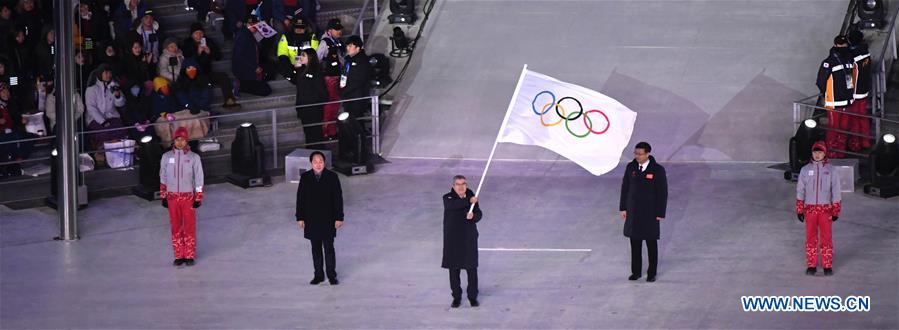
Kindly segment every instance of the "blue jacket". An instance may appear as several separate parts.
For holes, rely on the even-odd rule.
[[[174,113],[183,110],[177,106],[175,102],[174,97],[164,95],[158,91],[154,91],[150,97],[152,104],[152,111],[150,120],[154,122],[158,119],[163,112],[168,113]]]

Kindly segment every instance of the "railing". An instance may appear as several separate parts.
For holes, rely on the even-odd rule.
[[[365,100],[370,100],[371,104],[370,116],[355,118],[359,120],[370,120],[372,128],[370,136],[373,154],[380,155],[380,143],[381,139],[379,98],[376,94],[372,96],[297,106],[282,107],[229,114],[225,114],[158,122],[146,125],[147,129],[155,129],[156,126],[176,124],[182,122],[201,120],[209,120],[214,123],[223,118],[235,119],[256,116],[267,113],[270,115],[270,124],[252,123],[259,128],[271,128],[272,168],[278,168],[279,162],[279,150],[278,129],[279,125],[278,114],[282,112],[302,108],[322,106],[331,104]],[[76,140],[86,141],[90,135],[107,132],[127,132],[135,129],[134,125],[125,127],[78,132]],[[215,139],[226,137],[233,137],[236,133],[225,133],[227,129],[217,128],[217,124],[212,126],[209,133],[201,140]],[[0,142],[0,146],[25,142],[52,141],[57,137],[55,135],[35,138],[31,138]],[[16,161],[0,162],[0,165],[20,164],[45,161],[52,157],[39,157]],[[134,148],[135,147],[122,147],[118,148],[80,151],[87,154]],[[328,124],[337,124],[339,121],[326,121],[317,123],[302,123],[301,127],[320,126]],[[335,140],[301,144],[305,146],[322,145],[338,142]],[[292,120],[287,123],[295,123],[299,120]],[[135,166],[128,166],[129,169]]]
[[[832,131],[848,135],[874,140],[881,136],[880,128],[883,122],[899,124],[899,121],[880,117],[872,115],[866,115],[853,113],[846,111],[839,111],[819,106],[811,102],[817,101],[818,95],[813,95],[793,103],[793,117],[794,131],[807,119],[814,119],[816,120],[830,112],[835,112],[841,115],[847,115],[866,120],[871,120],[874,124],[873,135],[867,135],[838,129],[830,127],[830,123],[826,126],[818,126],[826,131]],[[856,156],[864,157],[868,155],[861,153],[847,150],[833,149],[835,151]]]
[[[887,91],[887,81],[892,70],[892,63],[897,59],[896,26],[897,14],[899,14],[899,7],[891,17],[889,26],[887,30],[888,35],[879,52],[879,57],[873,58],[871,91],[872,105],[872,112],[875,116],[879,115],[882,119],[886,114],[885,95]],[[880,132],[880,126],[878,122],[877,131]]]
[[[356,23],[353,28],[352,35],[359,35],[362,39],[364,44],[366,42],[364,26],[365,22],[370,20],[376,23],[380,20],[380,11],[379,2],[383,0],[366,0],[366,1],[359,13],[357,17]],[[372,16],[367,16],[366,14],[371,7]]]

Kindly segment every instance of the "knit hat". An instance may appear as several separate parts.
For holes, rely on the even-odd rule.
[[[186,69],[186,68],[190,67],[194,67],[198,69],[200,68],[199,64],[195,59],[191,57],[188,57],[183,60],[182,64],[182,68]]]
[[[169,37],[165,39],[163,44],[163,48],[167,48],[170,44],[176,44],[177,46],[178,40],[175,38],[173,37]]]
[[[173,140],[179,138],[179,137],[183,138],[187,141],[189,139],[189,135],[187,129],[184,127],[178,127],[175,131],[173,136]]]
[[[363,48],[364,44],[360,36],[356,35],[351,35],[353,36],[348,37],[346,43],[348,45],[352,45],[356,46],[360,48]]]
[[[191,24],[190,29],[190,34],[192,34],[196,31],[205,31],[202,23],[198,22],[195,22]]]
[[[166,86],[170,85],[169,84],[168,80],[162,77],[157,77],[153,79],[153,87],[154,91],[159,91],[162,87]]]

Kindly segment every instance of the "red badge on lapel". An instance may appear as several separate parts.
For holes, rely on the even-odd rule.
[[[651,180],[652,180],[654,176],[652,175],[654,174],[650,173],[646,175],[646,179]]]

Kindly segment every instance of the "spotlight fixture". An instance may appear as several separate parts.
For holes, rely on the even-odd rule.
[[[139,185],[132,187],[132,193],[137,196],[150,201],[159,199],[159,186],[160,180],[159,175],[163,150],[159,143],[154,139],[152,135],[145,135],[139,141],[137,155],[139,159]]]
[[[406,36],[401,27],[397,26],[393,28],[393,34],[390,38],[391,42],[391,47],[390,56],[395,57],[408,57],[411,53],[411,42]]]
[[[415,11],[415,0],[390,0],[390,10],[392,14],[388,16],[388,19],[391,24],[413,24],[417,18]]]
[[[885,198],[889,198],[899,195],[899,147],[896,142],[896,136],[892,134],[885,134],[877,143],[869,157],[869,170],[871,177],[871,183],[864,185],[864,192],[870,195]]]
[[[857,4],[857,14],[860,21],[858,24],[861,29],[875,29],[884,27],[885,11],[885,7],[884,0],[859,0]]]
[[[354,175],[366,174],[373,171],[373,167],[369,162],[370,157],[369,152],[364,143],[365,136],[364,131],[360,123],[347,112],[343,112],[338,115],[337,128],[338,126],[338,156],[334,158],[332,163],[335,170],[349,176]]]
[[[256,128],[252,123],[246,122],[239,125],[236,132],[235,138],[231,146],[231,167],[232,173],[226,176],[227,181],[240,187],[247,188],[271,185],[271,177],[265,172],[264,159],[265,148],[259,139]]]
[[[371,86],[374,88],[383,88],[390,84],[393,80],[390,76],[390,61],[388,57],[383,54],[372,54],[369,59],[372,74],[371,77]]]
[[[823,134],[817,123],[814,119],[806,119],[799,127],[794,136],[789,139],[789,170],[784,172],[784,180],[796,181],[798,174],[803,166],[809,162],[811,158],[811,148],[814,142],[821,140]]]

